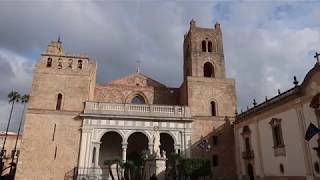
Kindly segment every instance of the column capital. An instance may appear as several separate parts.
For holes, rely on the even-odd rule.
[[[128,143],[124,142],[126,143],[121,143],[122,145],[123,150],[125,148],[127,148]]]

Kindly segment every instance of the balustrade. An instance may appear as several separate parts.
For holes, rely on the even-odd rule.
[[[133,114],[138,113],[138,114],[159,116],[163,115],[164,116],[168,116],[191,117],[189,108],[184,106],[157,105],[137,104],[125,104],[115,103],[93,102],[86,102],[85,105],[85,109],[84,113],[110,114],[108,113],[115,114]]]

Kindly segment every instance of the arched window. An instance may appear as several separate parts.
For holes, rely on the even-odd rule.
[[[68,66],[68,68],[72,69],[72,65],[73,61],[72,59],[69,59]]]
[[[202,42],[202,51],[205,52],[206,52],[206,41],[204,39]]]
[[[57,97],[56,111],[57,110],[61,110],[62,100],[62,95],[60,92]]]
[[[203,72],[204,70],[204,77],[214,77],[214,69],[213,65],[209,62],[206,62],[204,65]]]
[[[208,41],[208,52],[212,52],[212,42],[210,41]]]
[[[46,67],[51,67],[52,65],[52,58],[48,58]]]
[[[280,167],[280,171],[283,175],[284,171],[284,167],[283,164],[280,164],[279,169]]]
[[[82,69],[82,60],[78,60],[78,69]]]
[[[272,118],[272,120],[268,123],[271,125],[273,137],[274,143],[274,147],[276,148],[280,147],[284,147],[284,143],[282,133],[281,121],[283,120],[276,118]]]
[[[58,60],[58,69],[62,69],[62,59],[60,57]]]
[[[212,116],[216,116],[216,105],[214,101],[213,101],[209,104],[211,104],[211,114]]]
[[[137,95],[132,99],[131,103],[134,104],[146,104],[145,100],[141,95]]]

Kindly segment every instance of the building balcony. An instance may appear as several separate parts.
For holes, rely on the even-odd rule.
[[[242,152],[242,158],[247,160],[255,158],[254,157],[254,152],[251,150],[247,151]]]
[[[191,119],[191,117],[190,108],[186,106],[178,106],[162,105],[140,104],[124,104],[116,103],[94,102],[88,101],[86,102],[85,103],[85,107],[83,115],[88,116],[88,115],[111,116],[136,116],[155,117],[182,118],[187,119]]]

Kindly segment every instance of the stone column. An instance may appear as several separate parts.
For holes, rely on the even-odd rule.
[[[180,147],[182,146],[179,144],[174,146],[175,148],[175,153],[178,154],[179,153],[179,149],[181,149]],[[180,150],[180,151],[181,151],[182,150]]]
[[[122,158],[123,162],[126,162],[126,153],[127,147],[127,143],[125,142],[126,143],[122,143]]]
[[[149,154],[152,154],[153,152],[153,143],[150,143],[148,144],[149,148]]]
[[[100,145],[102,143],[98,142],[97,143],[96,141],[94,146],[96,150],[94,151],[96,151],[95,154],[94,167],[99,167],[98,162],[99,164],[99,159]]]

